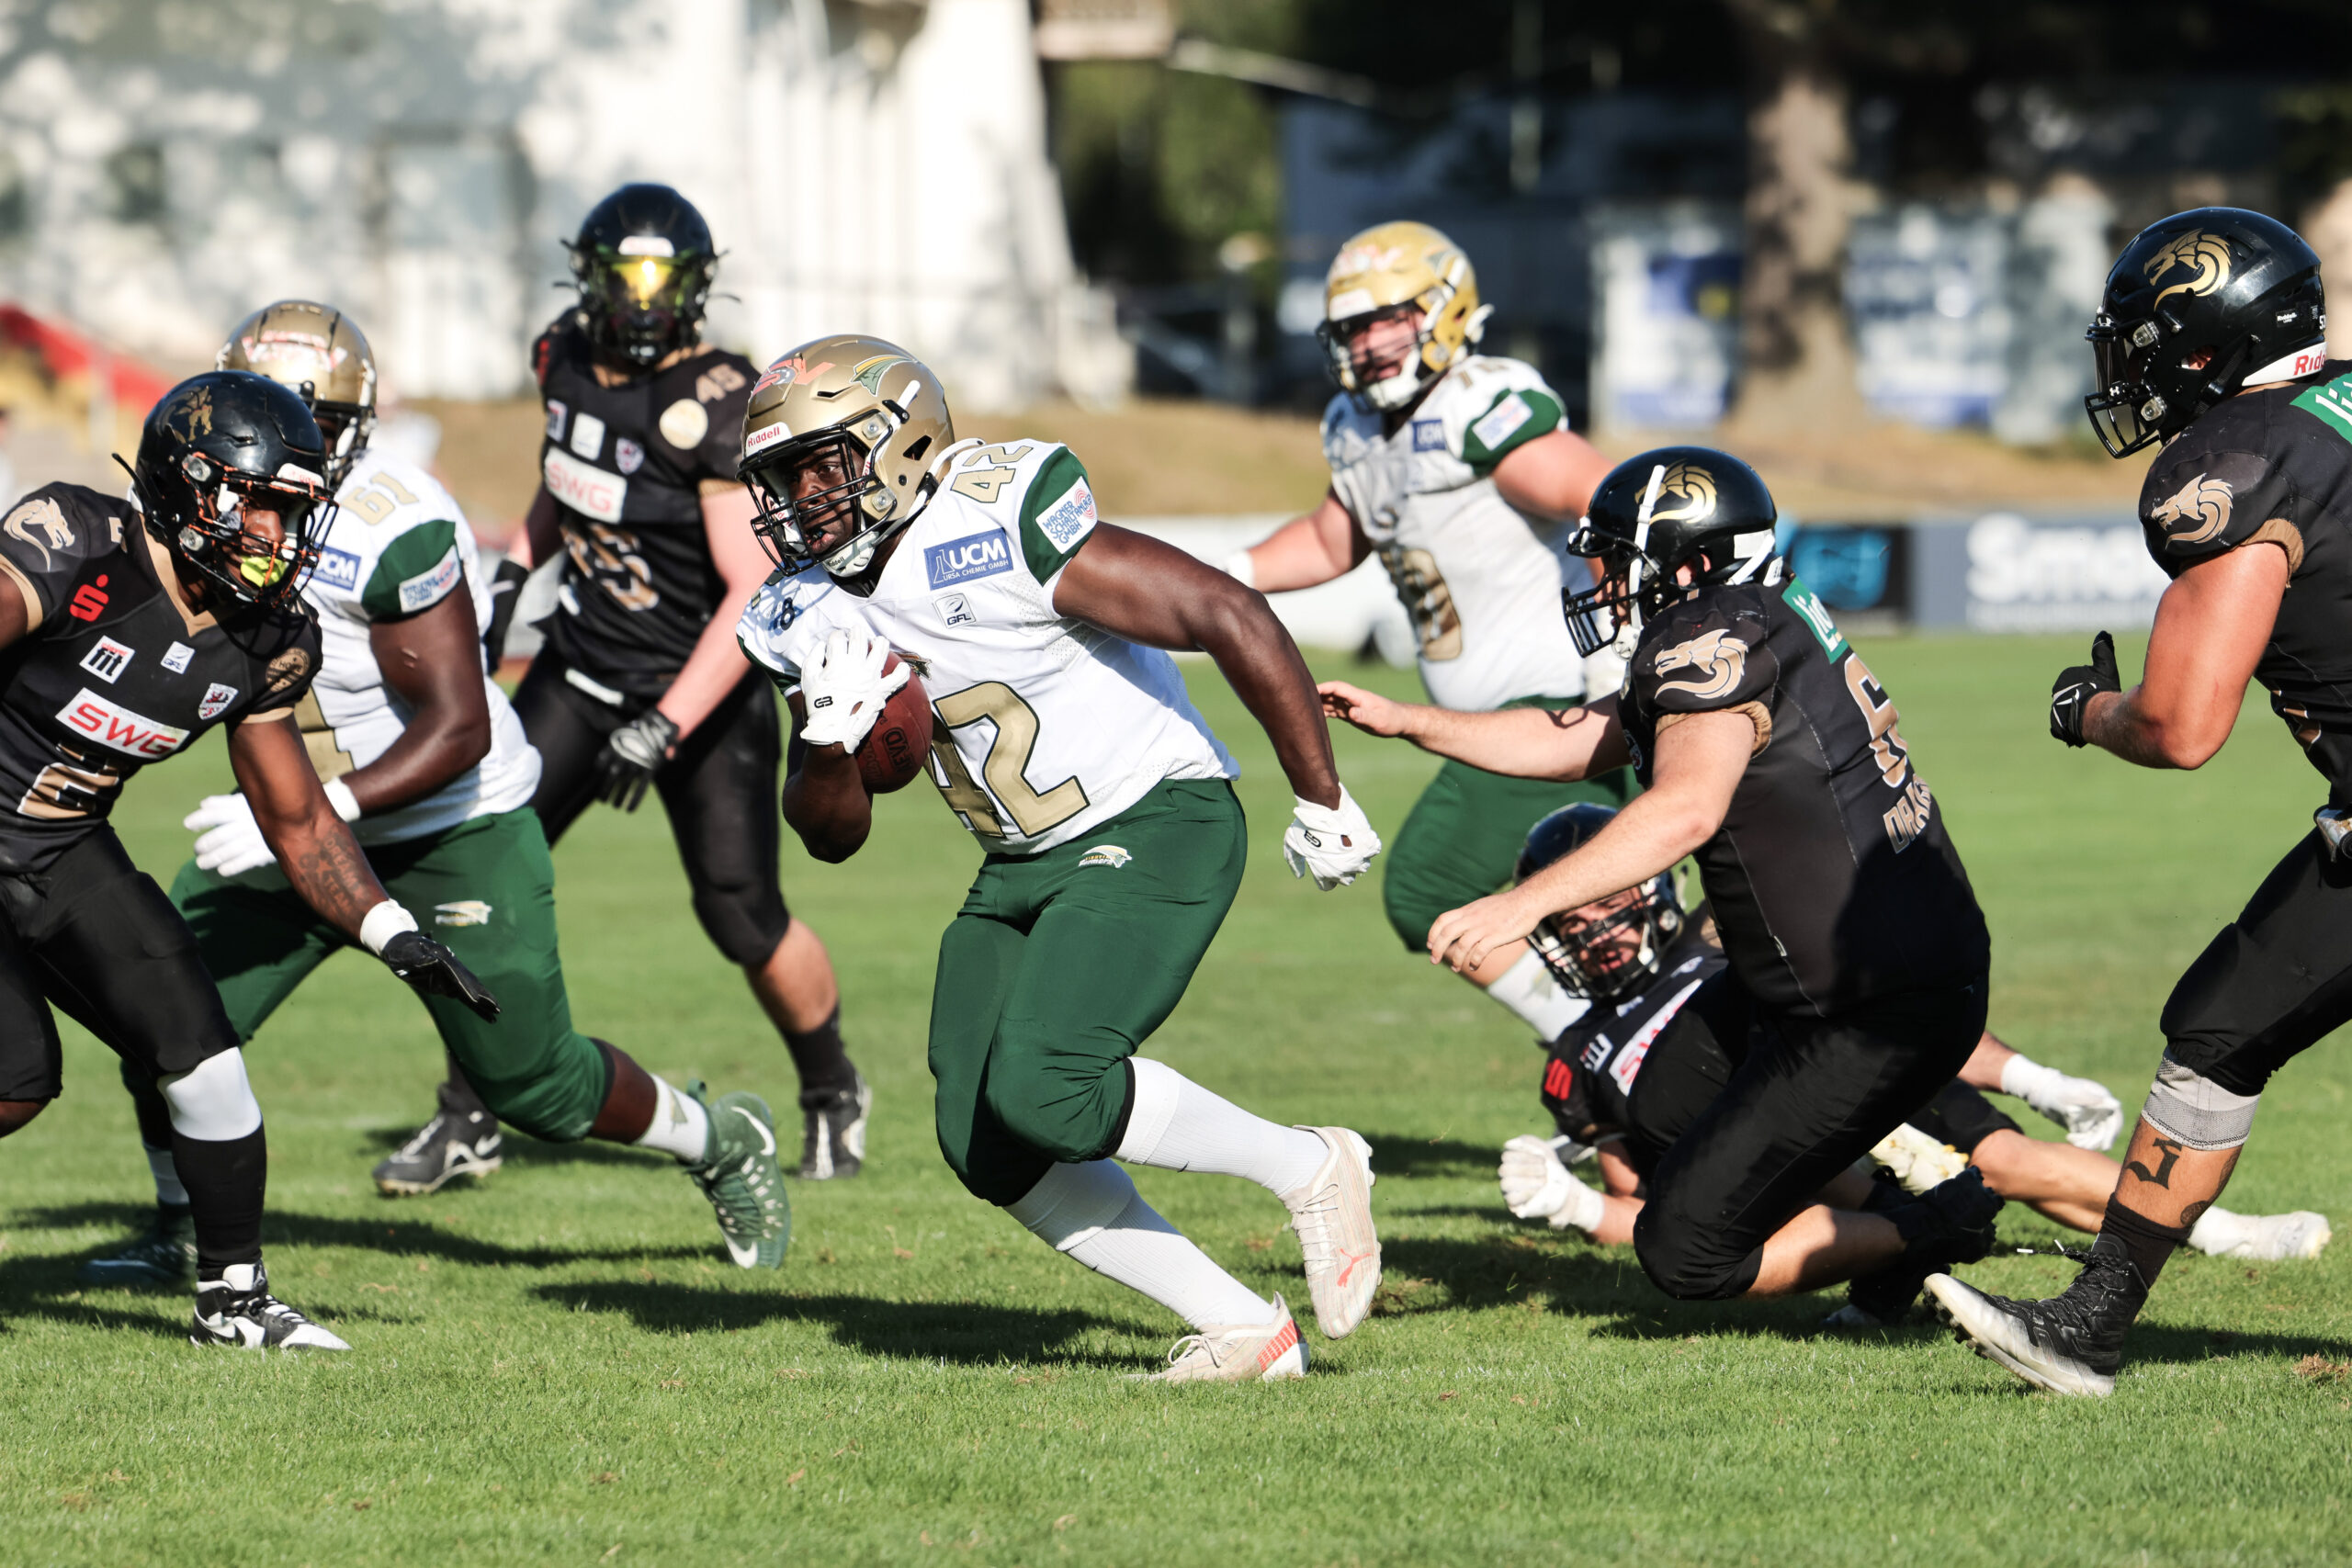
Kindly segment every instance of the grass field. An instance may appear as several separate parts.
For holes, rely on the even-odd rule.
[[[848,1562],[1119,1563],[2332,1562],[2352,1559],[2352,1061],[2337,1041],[2291,1066],[2267,1100],[2231,1204],[2329,1211],[2340,1239],[2321,1262],[2253,1267],[2186,1255],[2169,1268],[2113,1400],[2097,1404],[2035,1396],[1925,1326],[1844,1340],[1815,1333],[1830,1295],[1759,1306],[1670,1304],[1623,1254],[1510,1221],[1494,1190],[1494,1150],[1541,1123],[1535,1052],[1505,1015],[1395,945],[1371,886],[1319,897],[1283,872],[1275,839],[1287,798],[1265,747],[1212,670],[1193,665],[1196,691],[1242,760],[1257,845],[1249,884],[1189,998],[1150,1048],[1188,1074],[1277,1119],[1349,1122],[1374,1140],[1388,1275],[1379,1313],[1294,1385],[1171,1390],[1122,1382],[1160,1356],[1178,1327],[1148,1303],[1071,1266],[960,1191],[934,1151],[922,1052],[933,945],[977,856],[928,790],[888,799],[871,846],[846,868],[787,860],[787,892],[831,943],[847,993],[850,1041],[880,1094],[865,1179],[795,1191],[797,1231],[782,1274],[727,1268],[706,1206],[667,1161],[606,1146],[512,1144],[506,1169],[481,1189],[394,1204],[373,1194],[366,1168],[425,1111],[439,1056],[421,1012],[373,963],[345,954],[287,1006],[249,1053],[272,1134],[268,1258],[280,1292],[351,1339],[353,1354],[306,1359],[198,1353],[180,1339],[187,1298],[77,1290],[74,1266],[141,1217],[149,1184],[110,1058],[85,1036],[68,1039],[66,1098],[0,1153],[0,1561],[91,1563]],[[1985,902],[1996,939],[1994,1027],[2042,1059],[2100,1077],[2135,1108],[2152,1073],[2166,988],[2322,801],[2322,785],[2262,713],[2204,773],[2157,776],[2053,745],[2041,716],[2051,671],[2079,656],[2077,640],[1872,641],[1869,646]],[[741,984],[698,936],[655,804],[632,818],[596,808],[557,852],[575,1013],[657,1069],[792,1100],[790,1068]],[[1280,1205],[1240,1181],[1137,1171],[1149,1197],[1255,1288],[1305,1296]],[[141,862],[166,878],[186,851],[175,819],[227,771],[212,742],[137,783],[119,820]],[[1393,827],[1432,765],[1419,753],[1344,734],[1341,770],[1377,823]],[[2016,1258],[1969,1271],[1998,1290],[2047,1294],[2072,1266]],[[2013,1209],[2016,1237],[2053,1229]]]

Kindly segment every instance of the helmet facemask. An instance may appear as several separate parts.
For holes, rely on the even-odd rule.
[[[1636,887],[1572,911],[1545,916],[1529,935],[1529,943],[1560,986],[1571,995],[1598,1001],[1611,1000],[1647,982],[1661,971],[1664,951],[1680,933],[1686,919],[1668,875],[1663,874]]]
[[[328,446],[323,465],[325,483],[330,493],[339,492],[356,462],[367,446],[377,419],[375,409],[349,403],[320,401],[305,397]]]
[[[320,554],[313,529],[321,508],[333,503],[324,478],[288,463],[274,476],[227,469],[202,452],[189,451],[181,461],[177,475],[146,476],[132,468],[134,496],[169,553],[234,604],[266,607],[285,604],[298,593]],[[280,536],[275,542],[248,531],[247,509],[274,513]]]
[[[580,295],[580,315],[592,343],[639,368],[649,368],[677,349],[696,340],[717,258],[708,254],[676,255],[670,241],[656,235],[628,235],[616,246],[585,245],[572,249],[571,263]]]
[[[1430,317],[1415,300],[1317,325],[1316,334],[1336,381],[1363,407],[1389,412],[1409,405],[1425,389],[1429,352],[1433,340]],[[1359,366],[1354,347],[1383,322],[1410,321],[1410,336],[1399,333],[1404,345],[1391,356]]]
[[[875,452],[899,426],[888,403],[870,411],[853,426],[831,426],[779,444],[745,463],[741,472],[759,508],[754,526],[770,556],[787,570],[798,570],[814,560],[835,578],[856,578],[866,572],[882,544],[911,522],[917,508],[902,508],[875,468]],[[821,530],[842,519],[852,524],[850,532],[820,555],[812,543]],[[814,474],[821,482],[805,494],[794,493],[802,474]]]

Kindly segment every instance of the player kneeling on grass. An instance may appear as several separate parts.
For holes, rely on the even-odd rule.
[[[1631,761],[1645,790],[1588,841],[1518,886],[1440,917],[1428,941],[1431,958],[1462,971],[1536,931],[1544,917],[1642,886],[1694,852],[1729,961],[1687,1004],[1735,1066],[1659,1157],[1632,1235],[1645,1272],[1678,1300],[1787,1294],[1888,1269],[1925,1270],[1983,1258],[2000,1203],[1972,1170],[1890,1216],[1823,1206],[1816,1195],[1960,1071],[1983,1032],[1989,937],[1960,860],[1896,731],[1893,701],[1772,548],[1776,507],[1755,472],[1720,451],[1679,446],[1643,455],[1611,471],[1568,547],[1602,564],[1600,581],[1566,598],[1572,637],[1588,652],[1623,637],[1631,647],[1626,691],[1575,709],[1465,713],[1399,704],[1340,682],[1322,686],[1329,711],[1377,736],[1404,736],[1435,753],[1520,777],[1578,778]],[[1751,1025],[1769,1026],[1764,1048],[1746,1048]]]
[[[479,625],[490,607],[471,532],[454,500],[417,464],[371,446],[376,368],[364,336],[341,312],[308,301],[280,301],[248,318],[220,353],[221,363],[307,391],[331,446],[325,472],[336,498],[317,535],[319,564],[302,581],[300,602],[320,621],[322,668],[293,714],[327,797],[388,888],[432,919],[448,944],[503,1000],[494,1023],[451,997],[424,998],[445,1046],[497,1115],[533,1135],[560,1143],[591,1137],[657,1147],[677,1156],[715,1205],[729,1252],[741,1266],[780,1267],[790,1228],[768,1107],[753,1094],[729,1094],[706,1110],[695,1085],[682,1093],[573,1026],[558,948],[551,859],[530,799],[541,769],[503,692],[487,677]],[[283,1000],[347,939],[296,895],[245,792],[207,799],[187,824],[203,831],[171,892],[220,992],[236,1039],[250,1040]],[[166,1108],[151,1077],[124,1063],[160,1202],[155,1227],[120,1253],[85,1263],[80,1277],[96,1284],[169,1283],[189,1267],[187,1192],[170,1143]],[[444,1164],[429,1172],[427,1191],[458,1168]]]
[[[1566,993],[1589,999],[1592,1010],[1552,1043],[1540,1092],[1560,1134],[1550,1140],[1524,1134],[1504,1147],[1498,1179],[1510,1212],[1616,1245],[1631,1242],[1646,1177],[1749,1053],[1770,1048],[1758,1028],[1727,1042],[1686,1005],[1727,964],[1710,921],[1685,915],[1667,875],[1542,921],[1530,938]],[[1894,1180],[1876,1182],[1842,1172],[1822,1189],[1823,1203],[1886,1213],[1973,1164],[1991,1190],[2075,1230],[2096,1231],[2119,1167],[2099,1152],[2120,1131],[2120,1106],[2102,1087],[2032,1062],[1985,1033],[1959,1076],[1871,1152]],[[2315,1256],[2330,1236],[2325,1219],[2312,1213],[2246,1217],[2214,1208],[2200,1220],[2188,1244],[2212,1255],[2263,1260]],[[1582,804],[1554,812],[1531,830],[1518,867],[1522,882],[1592,840],[1616,813]],[[1828,1320],[1838,1326],[1872,1326],[1897,1321],[1916,1301],[1925,1276],[1887,1270],[1851,1282],[1849,1305]],[[1984,1097],[1993,1089],[2019,1094],[2071,1133],[2069,1144],[2032,1139]],[[1567,1168],[1588,1148],[1596,1156],[1605,1190],[1589,1188]]]
[[[742,646],[787,692],[797,727],[784,815],[818,859],[838,863],[857,852],[872,828],[860,748],[915,666],[932,705],[911,746],[898,716],[876,738],[908,746],[902,780],[921,767],[925,739],[942,795],[988,853],[941,945],[929,1036],[940,1147],[961,1181],[1058,1250],[1164,1304],[1193,1326],[1160,1375],[1170,1381],[1248,1381],[1300,1376],[1307,1355],[1285,1303],[1257,1297],[1151,1210],[1114,1160],[1250,1179],[1279,1196],[1293,1214],[1319,1328],[1335,1339],[1358,1326],[1380,1279],[1368,1145],[1344,1127],[1284,1127],[1254,1116],[1136,1051],[1176,1006],[1237,892],[1248,847],[1232,760],[1193,707],[1168,649],[1207,651],[1267,732],[1298,800],[1283,841],[1292,868],[1329,890],[1362,874],[1380,842],[1340,784],[1308,670],[1261,595],[1170,547],[1101,523],[1079,460],[1053,442],[956,442],[939,378],[891,344],[853,335],[813,341],[772,365],[756,385],[746,419],[744,475],[761,500],[763,533],[783,565],[741,618]]]
[[[160,1104],[151,1136],[168,1146],[188,1205],[198,1283],[192,1342],[251,1348],[349,1348],[270,1295],[260,1247],[266,1141],[234,1032],[187,922],[125,852],[107,820],[128,778],[220,725],[259,835],[285,865],[288,892],[340,939],[365,946],[421,993],[495,1018],[492,996],[381,886],[310,765],[293,716],[319,668],[320,633],[294,595],[316,552],[315,514],[328,503],[324,439],[300,398],[262,377],[233,371],[200,375],[171,389],[146,418],[128,502],[62,482],[32,492],[0,520],[0,1136],[18,1131],[60,1092],[61,1045],[50,1007],[61,1008],[107,1044]]]

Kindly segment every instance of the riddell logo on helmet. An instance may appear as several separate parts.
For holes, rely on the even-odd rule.
[[[1402,248],[1367,243],[1342,250],[1335,258],[1329,269],[1329,276],[1336,278],[1371,272],[1393,269],[1403,261],[1405,254]]]

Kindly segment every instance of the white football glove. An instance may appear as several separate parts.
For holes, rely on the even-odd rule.
[[[1351,884],[1366,870],[1382,848],[1380,838],[1342,784],[1338,807],[1328,808],[1297,797],[1293,819],[1283,834],[1283,859],[1296,878],[1311,874],[1319,891]]]
[[[264,838],[249,803],[241,792],[205,797],[184,820],[184,827],[199,834],[195,844],[195,861],[199,869],[227,877],[275,863],[275,854]]]
[[[801,671],[800,689],[805,698],[806,714],[801,737],[809,745],[838,744],[854,753],[868,735],[890,696],[906,684],[912,671],[904,660],[887,675],[882,670],[891,652],[886,640],[869,632],[837,629],[829,634],[816,660]]]
[[[2124,1116],[2122,1106],[2108,1089],[2093,1080],[2068,1076],[2018,1055],[2005,1064],[2000,1087],[2067,1131],[2066,1142],[2077,1147],[2097,1151],[2109,1150],[2122,1130]]]
[[[1583,1184],[1573,1175],[1548,1140],[1529,1134],[1511,1138],[1502,1150],[1498,1173],[1501,1194],[1510,1213],[1521,1219],[1545,1218],[1555,1229],[1569,1228],[1571,1202]]]

